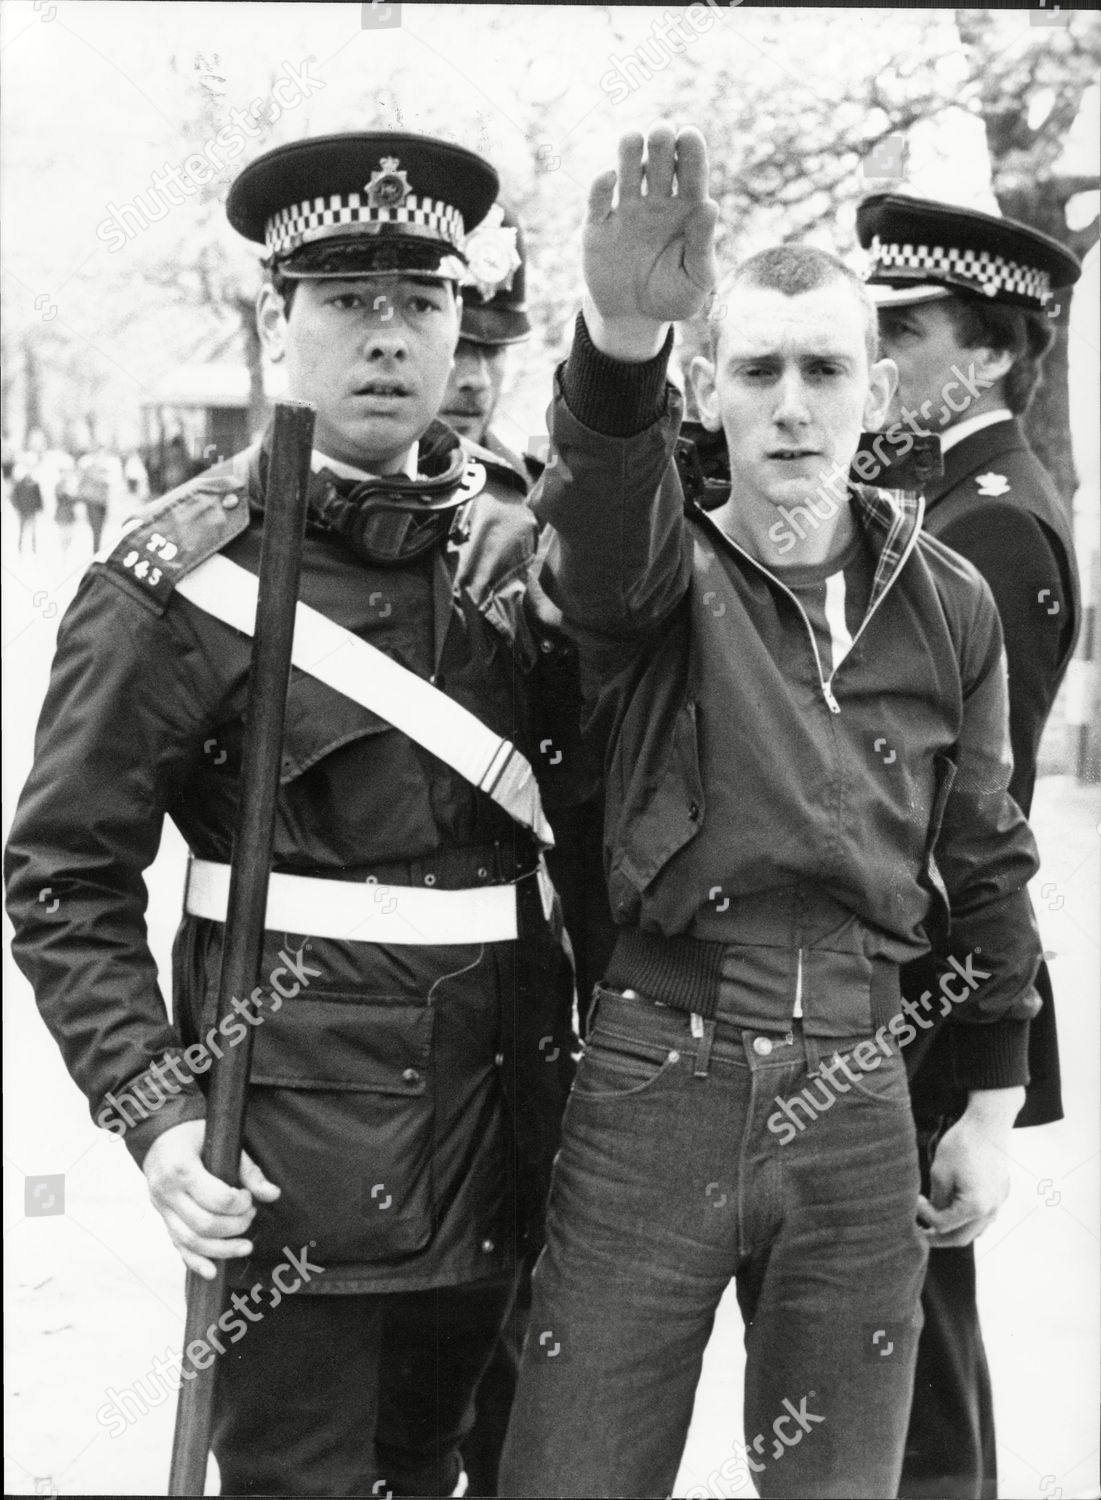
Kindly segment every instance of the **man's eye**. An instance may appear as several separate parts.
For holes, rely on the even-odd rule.
[[[442,310],[440,300],[424,295],[415,295],[409,299],[410,310],[419,315],[425,315]]]
[[[329,304],[343,311],[357,310],[365,305],[360,293],[337,293],[328,299]]]

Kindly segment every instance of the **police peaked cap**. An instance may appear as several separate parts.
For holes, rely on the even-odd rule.
[[[295,142],[267,152],[243,169],[230,188],[226,206],[229,222],[245,237],[266,247],[267,264],[292,279],[411,273],[459,281],[465,273],[464,241],[493,205],[499,187],[496,170],[476,153],[440,139],[408,133],[362,132],[331,135]]]
[[[467,270],[463,287],[462,338],[478,345],[502,346],[520,342],[530,338],[531,324],[527,313],[525,268],[526,258],[522,228],[516,215],[503,204],[497,203],[468,237],[465,246]]]
[[[1001,303],[1039,311],[1046,307],[1056,289],[1072,285],[1082,272],[1079,260],[1057,240],[1018,221],[926,199],[886,193],[869,196],[857,208],[857,232],[861,246],[870,252],[875,263],[867,278],[869,291],[880,307],[931,301],[963,291]]]

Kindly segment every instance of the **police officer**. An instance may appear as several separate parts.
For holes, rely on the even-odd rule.
[[[417,1493],[451,1494],[468,1404],[512,1297],[527,1227],[548,1173],[572,1049],[559,1024],[572,976],[547,919],[553,905],[538,853],[548,834],[531,774],[524,680],[535,656],[522,611],[535,522],[437,418],[458,337],[464,238],[495,202],[497,175],[478,155],[441,141],[407,134],[359,133],[303,141],[268,152],[240,173],[226,203],[231,224],[267,252],[257,320],[268,356],[286,365],[288,393],[318,409],[300,597],[334,627],[352,669],[339,689],[298,668],[290,685],[261,984],[255,996],[254,1057],[239,1188],[212,1178],[201,1166],[205,1073],[234,1036],[211,1025],[223,934],[250,641],[226,619],[257,569],[264,518],[268,439],[156,502],[86,576],[62,626],[30,775],[6,855],[15,954],[97,1122],[126,1140],[185,1265],[207,1276],[223,1258],[242,1314],[218,1351],[214,1446],[225,1494],[364,1495],[388,1488],[373,1447],[383,1323],[451,1288],[452,1339],[440,1338],[447,1396]],[[174,1018],[167,1018],[144,928],[143,871],[155,855],[166,813],[192,849],[185,909],[174,948]],[[376,688],[366,641],[402,673],[399,694]],[[493,769],[472,782],[471,738],[493,748]]]
[[[1078,280],[1080,265],[1060,243],[1018,222],[925,199],[877,193],[860,204],[857,222],[860,242],[874,257],[868,286],[878,304],[882,349],[899,367],[895,414],[913,430],[939,433],[944,456],[944,477],[928,491],[924,528],[973,563],[988,582],[1000,614],[1008,668],[1010,734],[1014,766],[1009,791],[1026,816],[1030,810],[1041,735],[1074,648],[1081,613],[1071,526],[1050,478],[1030,447],[1021,425],[1052,340],[1052,294]],[[948,1244],[932,1250],[923,1297],[924,1314],[901,1494],[907,1496],[993,1497],[996,1493],[996,1461],[991,1391],[976,1302],[974,1245]],[[956,1078],[960,1029],[947,1024],[924,1053],[910,1081],[921,1144],[928,1150],[963,1110]],[[1028,1089],[1019,1127],[1062,1119],[1058,1053],[1050,978],[1043,964],[1035,981],[1044,1005],[1031,1027]],[[927,960],[908,970],[907,992],[917,997],[929,979]]]
[[[498,202],[466,241],[467,276],[463,289],[463,309],[460,339],[440,416],[460,434],[481,446],[522,475],[527,475],[525,461],[492,430],[505,376],[509,347],[529,341],[531,333],[526,297],[526,258],[523,231],[516,214]]]

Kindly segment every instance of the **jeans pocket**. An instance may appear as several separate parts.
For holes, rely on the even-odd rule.
[[[839,1061],[837,1066],[855,1094],[881,1107],[910,1109],[909,1087],[904,1060],[897,1050],[886,1056],[874,1041],[868,1040],[837,1054]]]
[[[662,1078],[677,1066],[681,1055],[677,1050],[602,1026],[599,1018],[585,1045],[573,1090],[573,1097],[594,1102],[609,1102],[636,1096],[649,1090]]]

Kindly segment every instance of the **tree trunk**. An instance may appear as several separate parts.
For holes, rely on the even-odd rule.
[[[24,386],[23,390],[24,424],[23,444],[27,445],[36,431],[43,429],[42,406],[41,370],[32,335],[28,332],[23,339],[23,366]]]
[[[262,346],[256,322],[255,306],[249,299],[235,298],[235,307],[239,317],[249,378],[249,430],[251,439],[257,438],[264,430],[269,419],[271,407],[264,391]]]
[[[1072,287],[1055,293],[1046,310],[1055,330],[1055,340],[1044,361],[1042,380],[1023,422],[1029,442],[1051,475],[1069,514],[1078,483],[1070,437],[1067,346]],[[996,190],[1002,212],[1052,237],[1081,256],[1097,236],[1095,227],[1076,233],[1067,229],[1065,214],[1068,191],[1058,178],[1038,180],[1015,188]]]

